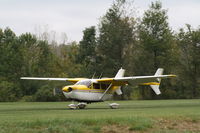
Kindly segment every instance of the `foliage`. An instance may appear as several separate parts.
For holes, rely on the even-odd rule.
[[[21,95],[21,89],[20,91],[19,86],[11,82],[6,81],[2,81],[1,79],[0,84],[0,102],[5,101],[16,101]]]
[[[21,76],[50,77],[85,77],[90,78],[96,73],[95,78],[104,77],[113,77],[119,68],[122,67],[127,70],[126,76],[141,75],[150,75],[154,74],[157,68],[161,67],[165,69],[165,73],[177,74],[178,78],[171,80],[165,80],[161,85],[161,95],[156,96],[148,86],[140,87],[134,87],[130,86],[123,88],[123,96],[118,96],[114,95],[114,99],[159,99],[182,98],[200,98],[200,28],[194,29],[190,25],[186,25],[186,29],[182,28],[176,33],[169,26],[168,21],[167,10],[163,9],[160,1],[152,2],[149,8],[140,19],[136,18],[131,11],[135,9],[126,8],[127,4],[129,6],[129,1],[123,0],[115,0],[111,6],[100,20],[97,27],[93,26],[86,28],[83,32],[83,39],[79,42],[66,42],[65,36],[63,43],[59,43],[54,40],[48,41],[48,32],[44,33],[43,37],[37,37],[31,33],[27,33],[17,36],[10,28],[0,29],[0,101],[47,101],[64,100],[59,98],[52,96],[52,89],[57,87],[61,88],[68,83],[53,82],[29,81],[20,80]]]
[[[182,85],[182,89],[180,93],[185,96],[189,94],[189,96],[187,97],[194,98],[199,98],[200,92],[200,84],[199,86],[200,78],[200,28],[196,30],[192,29],[193,28],[189,25],[186,25],[187,31],[183,30],[185,29],[180,29],[180,31],[178,35],[177,36],[178,43],[180,47],[181,51],[180,61],[181,65],[180,67],[181,72],[180,73],[181,75],[180,80],[184,80],[185,81]]]
[[[124,62],[127,52],[127,48],[129,48],[129,45],[132,45],[134,38],[133,39],[134,32],[133,34],[134,27],[135,22],[134,19],[129,17],[124,14],[125,10],[122,5],[126,4],[124,0],[117,0],[112,6],[102,18],[100,22],[99,28],[98,47],[97,46],[98,54],[100,59],[100,63],[98,67],[106,74],[108,74],[105,76],[113,76],[113,72],[114,74],[119,68],[124,66]]]
[[[79,49],[77,57],[77,62],[83,65],[83,67],[82,72],[84,76],[88,77],[92,75],[93,73],[97,71],[97,63],[96,48],[97,44],[96,39],[96,30],[94,26],[87,28],[83,31],[83,39],[79,42],[79,46],[78,49]]]
[[[139,69],[138,74],[143,75],[147,75],[155,73],[155,72],[159,67],[164,68],[166,73],[176,73],[172,70],[176,69],[177,64],[178,60],[177,55],[178,57],[177,47],[171,30],[167,21],[168,17],[167,16],[167,11],[163,9],[162,10],[162,6],[160,2],[156,1],[157,2],[151,4],[150,9],[149,9],[145,12],[140,26],[139,27],[139,34],[141,51],[139,57],[138,55],[137,68]],[[151,90],[146,96],[149,99],[154,98],[155,96]],[[163,84],[161,88],[166,89],[166,86],[171,86],[170,82],[164,82],[168,84],[168,85]],[[144,94],[146,90],[142,89],[142,93]]]
[[[38,90],[34,95],[33,97],[34,101],[54,101],[58,100],[58,98],[54,96],[53,95],[51,86],[47,85],[42,86],[39,90],[38,88]]]

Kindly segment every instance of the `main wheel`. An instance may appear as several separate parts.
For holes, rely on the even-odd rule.
[[[112,109],[116,109],[119,108],[119,104],[115,103],[111,103],[110,105],[109,103],[109,107]]]
[[[81,102],[83,103],[80,103],[77,105],[79,109],[84,109],[86,107],[87,103]]]

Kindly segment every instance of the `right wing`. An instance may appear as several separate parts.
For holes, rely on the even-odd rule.
[[[141,84],[142,85],[148,85],[153,84],[159,81],[157,80],[159,79],[168,78],[175,77],[175,75],[153,75],[151,76],[138,76],[128,77],[116,78],[113,80],[118,81],[124,81],[130,83],[128,84],[139,85]]]
[[[132,85],[153,85],[159,83],[158,80],[160,79],[169,78],[176,77],[176,75],[153,75],[151,76],[137,76],[127,77],[113,78],[97,79],[96,80],[97,82],[102,83],[110,84],[111,83],[114,85],[120,85],[118,86],[123,85],[129,84]]]
[[[176,77],[176,75],[162,75],[164,70],[163,68],[158,68],[155,74],[156,75],[148,76],[139,76],[123,77],[108,78],[102,79],[97,79],[98,82],[110,84],[112,83],[114,85],[118,86],[122,86],[127,84],[134,85],[149,85],[157,95],[161,94],[160,90],[159,89],[160,84],[161,80],[162,79],[167,78]]]

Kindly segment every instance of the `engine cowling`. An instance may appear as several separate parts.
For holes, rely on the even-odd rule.
[[[62,91],[66,92],[70,92],[74,89],[73,88],[69,86],[66,86],[62,88]]]

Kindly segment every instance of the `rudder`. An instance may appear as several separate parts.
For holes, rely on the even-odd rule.
[[[124,77],[125,71],[125,69],[121,69],[123,68],[119,69],[119,70],[116,75],[115,78],[117,78]],[[122,94],[121,87],[120,85],[116,90],[116,92],[119,96],[120,95]]]
[[[161,94],[159,87],[161,82],[161,78],[157,78],[158,84],[159,85],[150,85],[150,86],[157,95]],[[155,76],[162,75],[164,70],[163,68],[158,68],[155,74]]]

